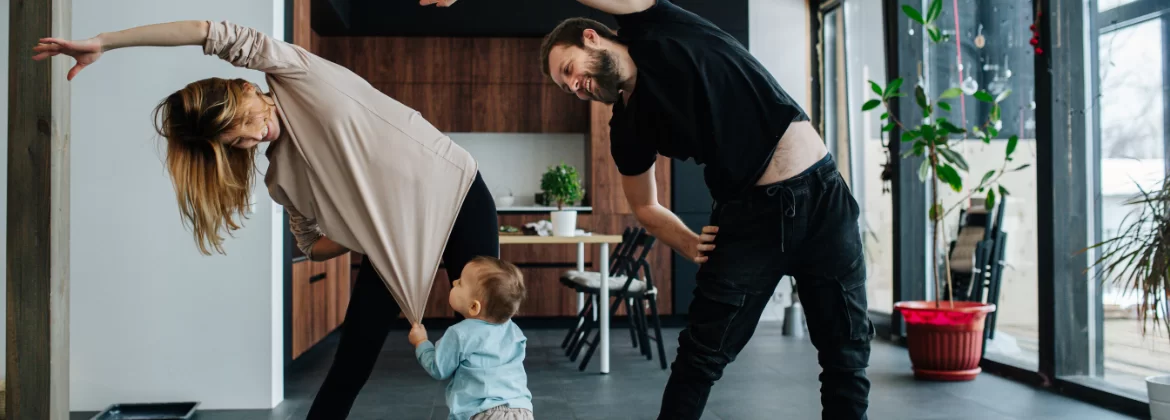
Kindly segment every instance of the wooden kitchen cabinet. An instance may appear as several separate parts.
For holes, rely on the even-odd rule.
[[[338,327],[344,319],[350,295],[350,256],[348,254],[323,262],[303,260],[292,263],[292,326],[291,331],[292,359],[298,357]]]

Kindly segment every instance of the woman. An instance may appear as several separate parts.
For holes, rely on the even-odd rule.
[[[493,200],[470,155],[408,107],[384,95],[354,73],[291,44],[278,41],[258,31],[226,22],[185,21],[137,27],[76,42],[45,37],[35,49],[37,61],[64,53],[78,61],[68,74],[69,81],[109,50],[127,47],[201,45],[205,54],[216,55],[234,65],[264,71],[272,92],[265,94],[247,81],[212,78],[194,82],[163,100],[155,110],[158,131],[167,141],[167,164],[183,218],[192,226],[195,239],[204,255],[212,248],[223,254],[221,234],[240,228],[236,220],[247,207],[253,182],[255,146],[265,142],[270,163],[265,179],[271,197],[287,209],[299,249],[314,260],[326,260],[352,250],[366,254],[347,312],[334,362],[310,411],[309,418],[345,419],[355,398],[368,378],[400,304],[409,321],[419,323],[439,261],[444,262],[450,279],[460,278],[462,267],[476,255],[498,256],[498,224]]]

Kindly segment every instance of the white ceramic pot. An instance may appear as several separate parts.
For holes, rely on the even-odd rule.
[[[1146,378],[1148,393],[1150,404],[1150,412],[1152,420],[1170,420],[1170,375],[1162,375],[1160,376],[1151,376]]]
[[[515,200],[515,196],[503,196],[495,198],[496,205],[499,209],[499,207],[510,207],[514,205]]]
[[[577,217],[577,211],[573,210],[568,211],[555,211],[551,212],[551,219],[553,226],[553,236],[568,237],[575,236]]]

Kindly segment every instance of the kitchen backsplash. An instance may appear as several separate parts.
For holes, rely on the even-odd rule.
[[[464,133],[447,133],[452,140],[470,153],[479,162],[479,170],[494,197],[506,196],[510,192],[516,197],[514,205],[521,206],[532,205],[536,193],[540,192],[540,178],[549,167],[563,162],[576,168],[581,176],[583,184],[588,182],[585,166],[588,145],[585,134],[579,133]]]

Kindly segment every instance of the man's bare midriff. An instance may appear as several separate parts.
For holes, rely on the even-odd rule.
[[[798,175],[808,168],[822,159],[828,151],[821,137],[809,121],[801,121],[792,123],[781,138],[769,164],[765,172],[755,185],[765,185],[783,181]]]

